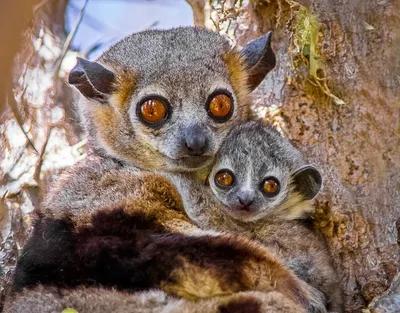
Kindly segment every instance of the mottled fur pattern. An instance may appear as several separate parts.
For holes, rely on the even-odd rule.
[[[131,167],[108,159],[93,158],[85,160],[84,166],[78,166],[62,179],[59,187],[55,187],[35,222],[33,232],[18,262],[13,287],[14,295],[40,284],[62,288],[75,288],[79,286],[100,286],[130,291],[137,291],[158,288],[170,294],[192,300],[227,295],[243,291],[280,292],[285,297],[312,312],[323,312],[318,309],[320,298],[309,291],[308,285],[303,283],[273,255],[260,245],[241,237],[203,232],[192,224],[186,216],[180,197],[173,185],[160,175],[148,172],[139,172]],[[61,190],[68,190],[70,199],[67,208],[63,208],[65,196]],[[96,194],[97,200],[86,196],[96,189],[104,192]]]
[[[17,297],[9,302],[4,311],[8,313],[59,313],[66,308],[72,308],[80,313],[102,313],[106,312],[121,313],[131,312],[140,313],[250,313],[306,313],[306,311],[279,293],[275,292],[264,293],[258,292],[241,292],[230,296],[216,297],[195,302],[173,297],[160,290],[132,293],[97,287],[80,287],[73,289],[65,289],[50,287],[39,286],[31,290],[26,290]]]
[[[302,279],[318,290],[323,292],[328,301],[328,309],[332,312],[342,312],[342,297],[339,285],[339,279],[334,269],[330,254],[324,241],[312,226],[307,218],[313,209],[309,194],[309,188],[318,193],[319,188],[312,179],[298,181],[294,178],[299,168],[307,168],[300,152],[296,149],[274,129],[261,123],[253,121],[235,127],[223,143],[206,182],[202,182],[206,176],[203,172],[196,175],[174,174],[169,176],[181,194],[187,214],[202,228],[241,234],[261,242],[284,260],[286,264]],[[265,177],[274,176],[280,180],[281,193],[272,198],[265,197],[260,190],[261,183]],[[221,169],[230,169],[235,175],[236,182],[232,188],[228,190],[219,188],[215,185],[214,176]],[[253,194],[254,204],[242,211],[237,196],[244,192]],[[310,185],[306,186],[299,186],[299,183]]]

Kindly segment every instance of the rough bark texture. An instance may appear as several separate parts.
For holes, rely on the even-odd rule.
[[[375,297],[383,293],[389,286],[399,268],[400,256],[399,244],[400,216],[400,127],[399,119],[400,47],[400,6],[397,0],[347,0],[335,1],[325,0],[291,1],[255,1],[243,2],[240,8],[242,12],[236,21],[234,39],[239,45],[268,31],[273,30],[273,47],[277,53],[278,65],[256,92],[255,103],[258,108],[267,107],[265,117],[280,128],[305,154],[310,162],[316,164],[322,169],[325,181],[323,193],[318,197],[315,221],[326,237],[339,270],[346,296],[346,312],[360,312]],[[330,92],[343,100],[344,104],[338,104],[319,87],[307,72],[307,65],[295,68],[293,64],[294,46],[297,34],[299,8],[314,14],[321,26],[317,34],[321,60],[325,66],[321,76],[326,77]],[[238,1],[230,1],[232,7]]]
[[[399,312],[400,304],[400,272],[394,279],[389,289],[382,295],[373,300],[369,306],[369,310],[365,313],[390,313]]]

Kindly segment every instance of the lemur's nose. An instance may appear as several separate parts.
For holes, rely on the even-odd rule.
[[[186,134],[185,139],[185,149],[186,147],[188,153],[193,156],[199,156],[203,154],[206,150],[207,148],[207,140],[206,136],[202,130],[198,127],[195,126],[190,129]]]
[[[239,202],[244,206],[249,207],[254,201],[254,197],[251,195],[241,195],[243,196],[238,196]]]
[[[202,155],[205,151],[206,150],[207,142],[206,138],[203,136],[192,136],[188,138],[187,137],[185,145],[187,149],[189,154],[194,156],[198,156]]]

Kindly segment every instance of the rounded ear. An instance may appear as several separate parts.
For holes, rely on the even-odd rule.
[[[276,58],[274,53],[271,47],[272,33],[273,32],[269,32],[263,36],[256,39],[247,44],[240,52],[243,57],[245,61],[248,74],[248,85],[251,90],[254,90],[262,81],[269,72],[275,67],[276,63]]]
[[[116,79],[115,74],[98,63],[89,61],[81,58],[77,57],[77,64],[71,71],[69,75],[69,84],[74,86],[80,91],[82,95],[91,100],[95,100],[101,103],[107,103],[108,97],[114,90],[114,84]]]
[[[306,200],[311,200],[317,195],[320,190],[322,186],[322,178],[321,174],[318,169],[311,165],[307,165],[297,170],[293,175],[292,173],[292,183],[295,187],[295,191],[303,195]]]

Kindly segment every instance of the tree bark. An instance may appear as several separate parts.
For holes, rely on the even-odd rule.
[[[240,45],[268,31],[273,30],[273,47],[277,54],[278,64],[255,93],[255,110],[276,126],[302,150],[310,163],[320,166],[324,177],[324,191],[318,198],[314,217],[315,223],[327,239],[340,274],[345,295],[347,312],[360,312],[375,297],[383,293],[389,286],[399,268],[400,260],[399,238],[400,228],[400,104],[399,95],[400,73],[400,3],[394,0],[343,0],[339,1],[319,0],[295,1],[276,0],[253,0],[238,6],[238,1],[224,1],[225,9],[232,8],[238,13],[228,31],[233,41]],[[318,24],[317,31],[311,34],[316,40],[299,51],[298,46],[307,22],[301,20],[302,14]],[[319,52],[314,55],[309,51],[314,48]],[[313,63],[317,65],[317,70],[313,72]],[[311,57],[317,58],[311,63]]]

